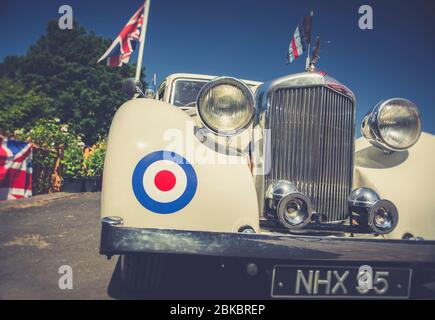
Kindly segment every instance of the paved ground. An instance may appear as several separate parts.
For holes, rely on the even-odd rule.
[[[116,266],[117,256],[109,260],[98,254],[100,231],[99,217],[100,199],[100,193],[69,194],[63,193],[50,195],[38,196],[31,199],[4,202],[0,202],[0,299],[104,299],[109,298],[108,289]],[[73,290],[60,290],[58,284],[61,275],[58,271],[61,265],[68,265],[72,267],[73,273]]]

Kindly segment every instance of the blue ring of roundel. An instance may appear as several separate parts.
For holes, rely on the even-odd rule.
[[[160,214],[170,214],[179,211],[189,204],[196,192],[197,186],[197,177],[194,169],[190,163],[185,158],[174,152],[166,151],[156,151],[142,158],[135,167],[132,178],[132,185],[135,196],[141,205],[152,212]],[[186,188],[182,195],[174,201],[166,203],[159,202],[151,198],[145,191],[143,183],[143,177],[146,170],[153,163],[162,160],[169,160],[174,162],[180,166],[186,174],[187,182]]]

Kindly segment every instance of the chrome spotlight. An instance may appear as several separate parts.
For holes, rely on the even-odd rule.
[[[369,218],[368,222],[371,229],[374,233],[381,234],[386,234],[391,232],[397,226],[398,222],[398,211],[395,205],[390,201],[383,199],[381,199],[374,204],[371,208],[369,212]]]
[[[350,210],[358,215],[353,217],[360,225],[367,225],[373,233],[380,234],[387,234],[394,230],[398,222],[398,211],[395,205],[390,200],[381,199],[377,193],[373,190],[368,188],[359,188],[352,191],[348,198],[348,203]]]
[[[368,141],[375,146],[386,152],[403,151],[413,146],[419,139],[422,129],[422,125],[420,115],[417,106],[409,100],[398,98],[393,98],[379,103],[367,114],[363,120],[361,127],[361,132]]]
[[[310,222],[313,212],[311,202],[307,196],[299,192],[291,182],[283,180],[280,180],[270,185],[266,193],[266,208],[270,216],[277,218],[281,225],[289,229],[300,229]]]

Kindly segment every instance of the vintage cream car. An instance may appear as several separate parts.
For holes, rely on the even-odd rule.
[[[154,97],[151,91],[144,93],[148,98],[137,97],[128,101],[117,111],[110,129],[103,181],[101,253],[108,256],[122,254],[126,277],[132,277],[131,272],[148,272],[139,268],[138,253],[146,254],[147,259],[162,253],[213,256],[236,257],[260,267],[256,259],[281,262],[269,265],[272,287],[268,292],[272,297],[317,296],[416,297],[416,276],[425,278],[419,268],[433,267],[435,260],[435,192],[433,186],[435,179],[435,136],[422,132],[421,120],[417,106],[405,98],[391,98],[380,102],[367,115],[361,124],[355,124],[356,98],[349,88],[324,73],[314,71],[288,75],[266,83],[196,74],[172,74],[160,85]],[[345,270],[355,282],[361,265],[371,265],[375,271],[381,265],[390,276],[388,290],[353,290],[315,292],[316,282],[323,271],[328,276],[337,263],[351,265]],[[305,286],[305,292],[300,291],[300,283],[287,285],[283,279],[292,279],[294,272],[305,285],[315,272],[314,287]],[[279,268],[285,259],[285,265],[310,265],[308,269]],[[355,131],[361,129],[363,137],[355,139]]]

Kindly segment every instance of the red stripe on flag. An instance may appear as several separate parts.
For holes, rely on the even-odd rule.
[[[118,56],[112,56],[108,58],[108,65],[112,67],[118,67],[120,64],[120,57]]]
[[[292,41],[291,43],[294,55],[294,56],[296,59],[299,55],[296,44],[295,38],[293,36]]]
[[[1,145],[0,143],[0,168],[4,166],[6,163],[9,157],[8,153],[6,151]],[[1,139],[0,141],[1,143]]]
[[[0,183],[0,187],[5,188],[27,189],[29,189],[29,186],[27,182],[28,180],[28,176],[29,176],[26,171],[15,169],[10,169],[8,170],[7,170],[6,174]]]
[[[136,23],[134,24],[128,25],[120,32],[119,36],[121,39],[122,45],[122,49],[124,53],[130,51],[129,41],[128,37],[136,28],[137,27]]]
[[[7,170],[3,165],[1,166],[0,167],[0,183],[2,182],[6,175]]]

